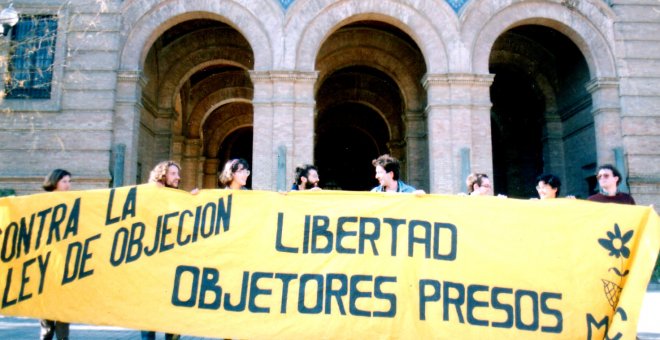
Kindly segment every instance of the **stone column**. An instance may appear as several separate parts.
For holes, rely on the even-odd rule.
[[[493,179],[493,161],[491,123],[491,112],[492,104],[490,98],[490,88],[494,79],[494,74],[474,74],[469,77],[466,84],[470,92],[470,112],[471,118],[470,122],[472,131],[470,143],[471,147],[471,164],[473,168],[472,172],[479,172],[488,174]],[[460,178],[462,182],[466,178]]]
[[[458,193],[461,189],[461,185],[465,179],[462,174],[461,153],[469,154],[473,171],[488,173],[492,178],[492,149],[490,123],[490,109],[489,88],[493,80],[493,75],[456,74],[429,74],[424,77],[424,84],[428,94],[428,105],[426,110],[428,134],[429,173],[430,183],[430,191],[434,193]]]
[[[313,163],[314,120],[314,110],[313,87],[317,76],[316,72],[311,73],[287,71],[250,72],[254,87],[254,96],[253,103],[254,107],[253,148],[253,189],[276,190],[278,165],[277,150],[282,146],[285,150],[286,174],[287,182],[292,181],[294,168],[298,163]]]
[[[169,157],[166,157],[180,164],[182,162],[185,146],[185,137],[181,135],[177,134],[172,136],[172,138],[171,153]]]
[[[619,101],[618,80],[614,78],[595,78],[588,82],[586,86],[587,91],[592,95],[592,113],[594,117],[594,123],[596,138],[596,147],[598,164],[603,164],[607,163],[614,164],[614,154],[613,150],[623,146],[621,127],[621,111]]]
[[[145,80],[142,79],[140,71],[134,70],[119,70],[117,77],[115,111],[113,118],[113,145],[122,144],[126,145],[124,172],[124,177],[123,184],[128,185],[135,184],[137,176],[137,166],[138,142],[140,118],[140,110],[139,101],[141,90]]]
[[[219,170],[220,161],[217,159],[205,159],[203,167],[203,179],[202,188],[209,189],[213,189],[218,187],[218,177],[220,169]]]
[[[564,152],[563,133],[563,125],[560,118],[555,114],[546,114],[545,118],[546,122],[543,129],[543,152],[544,172],[554,174],[563,179],[566,179]]]
[[[405,143],[407,159],[406,158],[407,176],[407,181],[412,185],[419,189],[429,190],[428,175],[428,166],[427,157],[428,153],[427,142],[427,130],[424,112],[407,111],[405,115],[404,120],[406,127],[406,135]]]
[[[439,74],[427,74],[423,80],[423,85],[427,92],[428,105],[426,109],[428,140],[429,188],[430,193],[451,193],[453,185],[452,181],[453,175],[453,160],[451,156],[451,124],[450,101],[451,97],[449,92],[450,87],[447,75]]]
[[[189,191],[196,187],[198,182],[197,180],[198,168],[201,147],[201,143],[200,139],[185,139],[184,141],[183,156],[181,160],[181,173],[180,188]]]

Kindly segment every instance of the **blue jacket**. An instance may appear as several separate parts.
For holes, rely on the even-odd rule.
[[[407,184],[400,180],[398,180],[397,183],[397,192],[409,193],[413,193],[416,189],[416,188]],[[379,185],[371,190],[371,192],[383,192],[385,191],[383,187]]]

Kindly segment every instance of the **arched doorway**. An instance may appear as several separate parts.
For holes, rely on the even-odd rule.
[[[361,191],[370,189],[377,184],[373,179],[374,172],[371,160],[376,158],[381,154],[387,152],[387,143],[389,136],[386,123],[380,115],[367,105],[352,103],[344,103],[327,109],[319,114],[315,147],[315,163],[323,175],[321,184],[324,188]]]
[[[145,61],[144,71],[146,82],[142,87],[142,103],[140,141],[138,160],[143,176],[160,159],[173,159],[181,163],[183,172],[181,186],[184,190],[195,187],[215,187],[217,173],[224,162],[221,155],[251,154],[252,143],[244,145],[245,139],[251,139],[253,86],[248,71],[254,68],[254,55],[249,43],[236,29],[223,22],[200,18],[182,22],[164,31],[151,47]],[[243,131],[237,135],[231,135],[237,131]],[[234,138],[225,143],[225,138]]]
[[[221,171],[223,166],[228,160],[233,159],[241,158],[246,160],[252,166],[253,129],[249,127],[243,127],[231,132],[228,136],[224,138],[220,146],[218,158],[220,160],[219,165],[220,166],[218,170]],[[252,181],[250,176],[247,181],[246,187],[251,188]]]
[[[393,25],[376,21],[357,21],[340,28],[329,37],[320,48],[316,61],[319,76],[316,88],[316,108],[314,160],[318,167],[321,179],[326,186],[345,190],[367,190],[375,186],[374,171],[371,161],[381,154],[388,153],[399,159],[402,166],[402,179],[421,187],[428,183],[428,167],[426,161],[419,164],[409,164],[407,154],[412,153],[423,153],[426,148],[426,140],[410,139],[407,132],[406,119],[407,115],[419,115],[426,103],[426,93],[421,85],[421,80],[426,72],[423,56],[415,42],[405,33]]]
[[[491,90],[492,111],[491,117],[495,191],[511,197],[524,198],[536,197],[535,178],[542,173],[553,173],[562,179],[562,195],[588,196],[590,189],[591,177],[596,164],[596,150],[594,124],[591,112],[591,97],[585,86],[590,79],[588,66],[583,55],[572,41],[556,30],[538,25],[527,25],[514,28],[501,35],[496,41],[490,55],[490,72],[496,74]]]

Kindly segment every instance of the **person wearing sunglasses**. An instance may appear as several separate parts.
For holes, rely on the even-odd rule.
[[[600,192],[589,197],[588,200],[596,202],[626,204],[635,205],[635,202],[631,195],[624,193],[618,191],[618,186],[621,180],[621,174],[612,164],[606,164],[599,167],[596,175],[600,189]]]
[[[219,177],[219,181],[222,188],[238,190],[247,190],[246,186],[248,177],[250,176],[250,170],[249,165],[247,161],[241,158],[230,160],[226,163],[222,172]]]

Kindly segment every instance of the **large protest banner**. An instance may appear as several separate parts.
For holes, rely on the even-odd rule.
[[[633,339],[643,295],[660,247],[660,222],[653,208],[559,199],[546,201],[454,196],[336,192],[295,192],[287,194],[255,191],[205,190],[195,196],[183,191],[145,185],[113,189],[48,193],[0,199],[0,274],[1,314],[226,338],[540,338]]]

